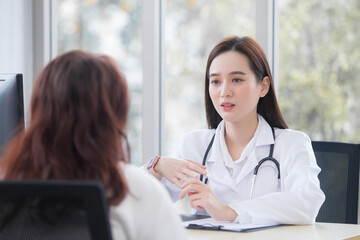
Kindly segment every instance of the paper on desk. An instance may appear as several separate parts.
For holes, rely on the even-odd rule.
[[[211,227],[220,227],[220,230],[229,231],[238,231],[240,232],[244,231],[248,231],[277,226],[280,224],[243,224],[235,223],[227,221],[215,221],[214,219],[210,218],[204,218],[206,219],[201,219],[183,222],[183,226],[188,228],[189,224],[195,224],[200,226]]]

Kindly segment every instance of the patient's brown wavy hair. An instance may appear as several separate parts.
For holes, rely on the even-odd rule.
[[[125,77],[118,68],[114,60],[108,56],[79,51],[73,51],[62,55],[51,61],[43,70],[35,83],[31,101],[31,117],[29,127],[12,140],[6,149],[0,163],[1,177],[8,180],[33,179],[50,180],[97,180],[103,183],[106,190],[107,198],[110,205],[115,205],[121,202],[128,192],[127,184],[119,163],[128,161],[129,147],[125,133],[129,104],[127,83]]]

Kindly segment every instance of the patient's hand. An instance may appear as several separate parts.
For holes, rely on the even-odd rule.
[[[175,158],[161,157],[156,165],[153,170],[157,173],[163,176],[167,179],[172,183],[176,185],[180,188],[183,184],[181,181],[185,182],[191,179],[197,179],[200,174],[205,175],[207,174],[206,167],[199,163],[191,160],[177,159]]]

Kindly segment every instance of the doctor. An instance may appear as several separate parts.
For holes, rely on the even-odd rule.
[[[318,175],[321,169],[317,166],[310,138],[302,132],[288,129],[277,102],[270,70],[265,54],[257,42],[248,37],[231,37],[223,40],[211,51],[207,63],[205,79],[205,101],[208,130],[197,130],[184,135],[178,148],[172,155],[152,158],[145,167],[153,175],[164,183],[174,201],[189,196],[191,205],[199,214],[206,213],[216,220],[258,224],[263,223],[298,224],[310,224],[314,222],[325,197],[319,185]]]

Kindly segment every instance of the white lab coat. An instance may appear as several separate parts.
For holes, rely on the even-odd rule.
[[[258,115],[259,122],[256,137],[252,142],[251,148],[240,171],[234,179],[224,162],[223,154],[229,154],[227,148],[221,148],[221,140],[224,144],[223,127],[222,121],[216,130],[199,130],[183,135],[180,145],[171,157],[193,160],[202,164],[204,154],[212,137],[216,133],[213,145],[208,155],[206,164],[208,175],[208,184],[220,200],[235,210],[238,215],[236,222],[247,223],[309,224],[314,223],[319,210],[325,198],[324,194],[320,188],[318,177],[320,169],[317,165],[310,139],[307,135],[301,132],[288,129],[275,129],[275,141],[273,157],[279,161],[281,177],[280,186],[277,177],[278,172],[273,162],[267,161],[259,168],[251,200],[250,194],[254,169],[260,160],[268,156],[270,147],[274,140],[271,128],[262,116]],[[162,180],[174,201],[178,200],[180,189],[175,185],[163,178]]]

